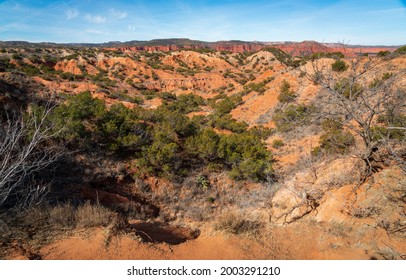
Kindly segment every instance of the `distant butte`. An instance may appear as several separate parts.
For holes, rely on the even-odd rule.
[[[328,53],[335,52],[341,52],[348,56],[354,56],[360,53],[376,54],[380,51],[394,51],[399,46],[367,46],[357,45],[357,46],[338,44],[328,43],[325,44],[314,41],[292,42],[256,42],[234,41],[228,41],[208,42],[187,40],[167,39],[163,40],[154,40],[134,45],[134,41],[121,43],[120,46],[111,46],[111,49],[127,50],[132,51],[175,51],[183,49],[211,49],[215,51],[227,51],[235,53],[250,52],[256,52],[268,47],[276,47],[293,56],[306,55],[322,52]]]
[[[233,40],[229,41],[208,42],[179,38],[174,39],[156,39],[148,41],[133,41],[121,42],[117,41],[97,44],[89,43],[70,43],[62,44],[46,42],[40,43],[32,43],[24,41],[0,41],[0,47],[92,47],[98,47],[115,50],[130,51],[161,51],[165,52],[172,51],[176,51],[184,49],[207,49],[217,51],[227,51],[235,53],[250,52],[255,52],[268,47],[276,47],[291,55],[297,56],[302,55],[307,55],[320,52],[330,53],[333,52],[341,52],[348,56],[354,56],[361,53],[375,54],[381,51],[393,51],[400,46],[375,46],[353,45],[347,45],[336,43],[322,43],[315,41],[289,42],[254,42]]]

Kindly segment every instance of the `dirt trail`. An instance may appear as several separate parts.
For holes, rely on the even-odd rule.
[[[143,233],[152,238],[159,236],[159,233],[166,233],[161,229],[155,228],[155,235],[146,224],[138,224],[138,235],[128,234],[121,235],[108,239],[108,232],[104,229],[99,228],[92,231],[81,232],[71,237],[57,241],[43,247],[36,253],[41,259],[50,260],[128,260],[132,259],[149,260],[239,260],[262,259],[369,259],[373,257],[363,250],[354,246],[350,240],[340,240],[335,237],[323,234],[323,230],[305,223],[298,223],[301,225],[278,227],[267,230],[267,234],[256,238],[247,238],[243,236],[226,234],[208,228],[202,229],[200,236],[177,244],[170,244],[166,242],[149,242],[143,241]],[[178,229],[167,235],[171,238],[175,235],[184,234],[186,232]],[[17,254],[7,259],[27,259],[25,255]]]
[[[198,260],[211,259],[268,259],[272,257],[270,248],[266,248],[258,242],[248,239],[241,238],[234,236],[225,236],[221,234],[216,235],[203,233],[199,238],[187,241],[178,245],[172,245],[165,243],[155,243],[141,242],[131,236],[114,237],[107,246],[105,234],[102,229],[97,229],[88,236],[78,236],[58,241],[41,249],[39,253],[43,259],[118,259],[155,259],[171,260],[180,259],[194,259]]]

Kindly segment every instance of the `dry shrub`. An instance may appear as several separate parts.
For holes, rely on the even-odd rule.
[[[110,224],[113,220],[114,213],[108,209],[98,204],[94,205],[90,204],[90,202],[86,202],[85,204],[77,208],[76,215],[77,227],[82,227],[86,228],[100,226],[106,226]]]
[[[260,222],[255,221],[251,221],[246,219],[240,214],[239,215],[233,212],[229,212],[219,217],[213,227],[216,230],[223,231],[227,233],[236,234],[243,234],[249,236],[257,235],[261,226]]]
[[[67,203],[62,205],[58,205],[50,210],[49,215],[49,221],[50,225],[55,226],[66,228],[71,228],[75,227],[76,223],[76,219],[75,215],[76,210],[74,206],[69,203]]]
[[[49,218],[50,213],[49,212],[47,206],[38,206],[32,208],[25,212],[21,213],[17,215],[17,219],[22,227],[43,227],[47,222]]]
[[[334,236],[339,237],[347,237],[350,232],[352,231],[352,227],[348,225],[343,222],[337,221],[335,221],[335,220],[331,222],[330,227],[328,230],[328,232]]]
[[[380,208],[372,205],[371,206],[361,207],[352,207],[354,208],[350,209],[349,214],[357,218],[367,218],[373,216],[377,216],[380,214],[381,210]]]
[[[187,209],[186,209],[185,213],[185,217],[186,217],[195,221],[204,221],[205,217],[204,216],[204,209],[203,209],[200,207],[192,206]]]
[[[0,218],[0,244],[7,242],[8,239],[11,234],[11,231],[7,223],[1,219],[1,215]],[[1,253],[0,255],[1,257]]]
[[[104,207],[99,204],[91,204],[88,200],[86,203],[77,207],[73,206],[70,202],[62,205],[58,205],[49,210],[49,216],[48,220],[50,225],[54,227],[72,228],[76,227],[81,228],[88,228],[100,226],[108,226],[118,220],[117,214],[109,209]]]
[[[53,207],[46,205],[39,207],[32,208],[21,217],[21,226],[26,227],[38,227],[42,228],[48,225],[56,229],[66,229],[78,227],[89,228],[99,226],[109,226],[113,221],[116,213],[98,204],[91,204],[89,201],[84,204],[77,207],[68,202],[63,204],[59,204]]]
[[[15,247],[12,241],[18,241],[18,243],[27,248],[27,252],[35,251],[59,237],[66,234],[72,233],[75,228],[89,228],[99,226],[105,227],[106,233],[106,246],[113,236],[115,236],[126,229],[128,224],[125,216],[110,210],[98,204],[93,205],[89,201],[84,204],[77,207],[69,202],[55,206],[45,205],[32,208],[28,211],[13,216],[11,212],[5,213],[0,213],[0,247],[5,244],[2,248],[4,252],[0,252],[0,258],[7,258],[7,251]]]

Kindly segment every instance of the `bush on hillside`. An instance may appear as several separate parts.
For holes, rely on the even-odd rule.
[[[280,86],[280,92],[278,96],[278,100],[279,102],[286,103],[294,101],[296,99],[296,95],[294,91],[290,90],[291,86],[285,79]]]
[[[331,67],[333,71],[338,72],[343,72],[348,69],[348,65],[343,61],[339,59],[337,60],[333,63],[332,63]]]
[[[90,92],[82,92],[81,94],[67,97],[67,102],[58,106],[54,111],[51,117],[53,122],[56,124],[56,128],[62,131],[59,137],[68,143],[72,143],[79,144],[79,146],[84,146],[88,144],[92,137],[92,132],[97,131],[97,122],[104,118],[106,111],[106,106],[102,100],[92,98]]]
[[[313,108],[302,104],[297,105],[291,104],[286,107],[287,108],[281,109],[277,109],[273,115],[272,118],[278,130],[282,132],[286,132],[291,130],[299,126],[308,124],[308,119]]]
[[[239,122],[232,118],[231,114],[227,114],[222,116],[214,115],[209,116],[209,119],[207,123],[210,127],[228,130],[235,133],[241,133],[246,131],[247,130],[248,124],[244,122]]]
[[[401,47],[396,50],[395,49],[395,53],[400,54],[406,54],[406,46],[403,46]]]
[[[355,82],[354,83],[351,79],[345,78],[340,80],[334,84],[334,90],[341,95],[348,99],[353,100],[354,100],[362,94],[364,89],[363,88],[359,83]]]
[[[176,97],[175,95],[175,100],[174,100],[167,105],[168,109],[172,111],[178,111],[183,114],[186,114],[191,112],[198,111],[200,106],[205,104],[205,100],[200,96],[190,93],[192,94],[182,94]]]
[[[390,51],[386,50],[384,51],[379,51],[377,54],[378,57],[384,57],[390,54]]]
[[[173,173],[179,169],[179,163],[180,159],[177,155],[180,150],[180,147],[177,143],[177,136],[175,131],[167,122],[166,124],[162,124],[154,126],[153,136],[153,140],[151,145],[145,147],[142,153],[142,157],[139,162],[144,169],[148,173],[157,174],[161,176],[168,177],[172,177]]]
[[[272,168],[270,152],[266,148],[259,138],[249,134],[245,133],[243,134],[238,134],[222,135],[222,136],[219,142],[218,153],[218,157],[223,160],[225,165],[231,169],[229,173],[231,178],[236,179],[249,179],[255,181],[267,180],[267,176],[271,176],[273,172]]]
[[[348,152],[351,146],[355,145],[355,140],[352,134],[347,131],[343,131],[343,125],[339,122],[335,120],[328,119],[323,121],[322,125],[324,132],[321,136],[319,142],[320,146],[313,150],[313,154],[317,154],[321,152],[328,154],[344,154]]]
[[[196,135],[188,138],[185,142],[185,149],[187,153],[204,161],[205,162],[209,162],[217,160],[217,154],[218,144],[221,137],[211,129],[204,129]]]

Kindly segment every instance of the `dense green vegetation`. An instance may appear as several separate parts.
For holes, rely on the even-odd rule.
[[[206,104],[205,100],[201,97],[197,95],[193,94],[182,94],[177,97],[176,96],[172,96],[172,98],[175,98],[176,102],[168,102],[167,104],[168,108],[172,111],[177,111],[183,114],[187,114],[191,112],[197,111],[199,110],[199,106],[205,105]]]
[[[390,51],[386,50],[384,51],[379,51],[377,54],[378,57],[384,57],[390,54]]]
[[[395,53],[400,54],[406,54],[406,46],[403,46],[401,47],[396,50],[395,49]]]
[[[247,131],[247,124],[234,121],[228,113],[227,99],[224,104],[217,108],[216,113],[207,117],[190,119],[186,114],[195,110],[205,102],[201,97],[191,94],[187,95],[173,96],[156,110],[147,110],[139,108],[129,109],[121,104],[116,104],[108,108],[102,100],[93,98],[88,91],[77,95],[68,97],[65,103],[58,106],[48,120],[56,124],[55,129],[61,131],[57,138],[72,149],[82,149],[90,151],[103,151],[132,158],[137,166],[139,174],[148,173],[175,179],[187,174],[191,169],[200,168],[208,168],[216,166],[229,171],[230,176],[235,179],[248,179],[256,181],[264,180],[272,174],[271,156],[262,141],[264,135],[259,128]],[[234,133],[226,135],[216,134],[212,128],[226,129]]]
[[[55,124],[55,130],[60,132],[56,139],[72,150],[101,151],[110,155],[127,156],[133,159],[140,173],[150,173],[173,178],[183,175],[196,168],[225,169],[229,171],[231,177],[238,179],[262,180],[271,173],[271,156],[262,143],[264,135],[269,135],[265,129],[248,129],[248,124],[232,118],[231,111],[243,102],[242,97],[250,92],[264,93],[274,77],[270,77],[260,82],[254,82],[258,77],[252,69],[244,69],[240,71],[230,68],[220,71],[225,78],[230,78],[232,82],[212,90],[217,96],[206,100],[199,96],[191,93],[177,96],[172,92],[162,92],[146,83],[153,81],[159,82],[161,70],[177,72],[185,76],[193,75],[201,71],[214,71],[211,66],[187,63],[176,56],[177,67],[165,65],[163,59],[167,53],[159,52],[142,52],[135,54],[130,54],[120,51],[103,51],[106,56],[127,57],[146,64],[144,68],[126,69],[125,65],[114,63],[114,72],[106,62],[104,66],[95,65],[97,54],[95,50],[83,48],[62,54],[50,53],[45,50],[23,53],[4,51],[0,57],[0,71],[5,72],[13,71],[22,72],[28,77],[39,76],[47,80],[70,81],[73,89],[77,81],[87,81],[96,85],[100,91],[110,98],[142,105],[147,100],[158,98],[162,99],[162,105],[155,110],[149,110],[138,107],[130,109],[121,104],[106,105],[104,101],[93,98],[89,92],[67,97],[65,101],[55,108],[49,121]],[[294,102],[297,96],[288,81],[284,80],[280,85],[278,99],[280,103],[273,114],[272,118],[279,132],[288,132],[300,126],[309,124],[311,120],[312,107]],[[353,141],[348,133],[343,131],[342,127],[333,126],[325,129],[319,147],[329,153],[345,153]],[[378,88],[392,76],[386,72],[381,79],[372,80],[368,88],[362,88],[359,84],[346,79],[337,80],[333,89],[350,100],[358,98],[364,90]],[[249,52],[231,55],[223,51],[221,59],[242,65],[252,62],[256,65],[269,65],[265,58]],[[306,57],[302,57],[302,61],[324,57],[336,59],[331,65],[332,71],[341,72],[347,70],[349,66],[343,59],[343,53],[319,53]],[[54,67],[59,59],[86,61],[90,66],[85,67],[83,62],[77,63],[83,74],[75,75],[68,72],[56,71]],[[270,60],[277,60],[289,66],[296,67],[300,60],[276,48],[267,48],[262,51],[271,52],[275,57]],[[388,130],[378,126],[374,128],[374,137],[400,138],[405,134],[397,130]],[[386,126],[404,126],[404,119],[401,115],[394,118],[388,116],[381,116],[380,122]],[[211,107],[212,111],[209,115],[190,118],[187,114],[200,111],[203,106]],[[232,94],[238,82],[244,86],[240,92]],[[213,51],[204,49],[195,51],[211,55]],[[91,74],[86,71],[93,65],[98,71]],[[277,148],[282,146],[283,142],[276,141],[273,146]],[[126,70],[137,71],[131,76],[126,76]],[[395,52],[402,53],[405,47],[401,47]],[[388,52],[383,52],[378,55],[386,56]]]

